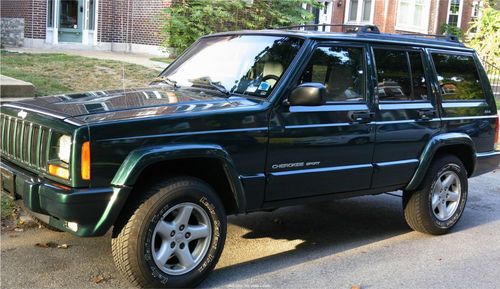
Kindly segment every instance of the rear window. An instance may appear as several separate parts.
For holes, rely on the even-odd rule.
[[[443,100],[471,100],[484,99],[484,93],[480,81],[476,65],[472,56],[440,53],[432,53],[433,61],[436,69],[438,81],[440,88]]]
[[[421,52],[417,51],[402,51],[376,48],[374,51],[378,83],[378,96],[380,101],[428,101],[428,96],[427,80],[425,76]]]

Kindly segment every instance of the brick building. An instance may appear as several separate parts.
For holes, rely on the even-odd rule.
[[[71,48],[112,50],[117,51],[144,52],[155,54],[162,54],[159,46],[163,40],[161,33],[162,11],[172,0],[0,0],[0,13],[2,20],[2,26],[23,23],[24,27],[24,47],[52,47],[57,46]],[[7,42],[5,38],[9,33],[9,28],[2,28],[2,42]],[[9,27],[14,30],[19,30],[18,27]],[[19,19],[16,23],[12,19]]]
[[[391,33],[413,33],[440,34],[442,25],[447,24],[459,27],[465,32],[469,27],[469,23],[479,16],[479,8],[481,4],[481,0],[319,0],[325,4],[325,9],[312,9],[316,16],[314,23],[339,24],[375,24],[382,32]],[[334,31],[335,27],[330,29]]]
[[[27,47],[58,47],[137,52],[144,52],[161,55],[160,45],[164,39],[161,34],[162,10],[174,0],[0,0],[2,31],[2,44],[23,45]],[[481,0],[317,0],[325,4],[324,10],[303,6],[315,14],[315,23],[339,24],[375,24],[384,32],[394,33],[395,32],[440,34],[442,24],[454,25],[466,31],[471,20],[478,16]],[[335,28],[327,28],[326,30],[335,30]],[[251,4],[253,0],[246,0]]]

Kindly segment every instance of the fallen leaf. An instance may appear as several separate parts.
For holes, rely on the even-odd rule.
[[[69,245],[67,244],[60,244],[62,245],[58,245],[57,248],[62,249],[68,249],[69,247]]]
[[[353,285],[352,284],[351,289],[361,289],[361,285]]]
[[[36,243],[35,245],[36,247],[47,248],[54,248],[58,247],[58,244],[53,242],[48,242],[46,243]]]
[[[93,282],[97,284],[101,283],[101,282],[105,281],[105,277],[101,275],[98,275],[94,277],[90,280]]]

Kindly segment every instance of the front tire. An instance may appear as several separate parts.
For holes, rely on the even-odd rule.
[[[174,288],[193,287],[199,284],[214,268],[222,252],[226,234],[226,218],[222,203],[211,187],[199,179],[188,177],[178,177],[159,183],[145,192],[139,192],[143,197],[138,199],[128,207],[128,212],[113,229],[112,244],[112,252],[115,263],[120,271],[136,286],[154,288]]]
[[[450,155],[445,155],[435,160],[431,165],[419,189],[412,191],[404,192],[403,197],[403,202],[404,214],[406,221],[411,228],[417,231],[434,235],[439,235],[447,233],[458,221],[462,215],[464,210],[468,194],[468,182],[466,169],[460,160],[456,156]]]

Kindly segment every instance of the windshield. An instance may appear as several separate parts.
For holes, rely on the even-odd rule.
[[[185,55],[165,71],[162,76],[180,87],[189,87],[216,90],[222,92],[241,94],[263,97],[267,97],[271,92],[297,53],[303,43],[301,39],[279,36],[245,35],[229,35],[203,38]]]

